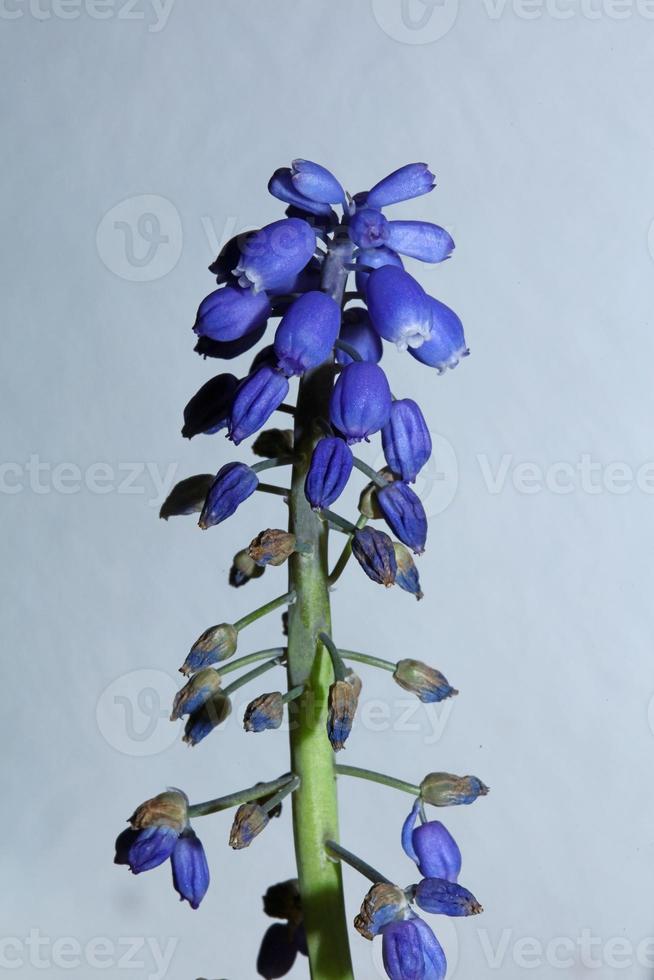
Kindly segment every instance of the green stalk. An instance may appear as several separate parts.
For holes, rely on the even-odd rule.
[[[325,848],[325,840],[338,841],[338,814],[333,752],[327,737],[328,691],[333,679],[332,659],[318,638],[320,632],[331,633],[331,623],[328,584],[328,528],[311,509],[304,495],[304,482],[315,440],[314,419],[327,416],[333,366],[329,363],[305,374],[300,386],[295,419],[295,444],[297,457],[292,474],[289,527],[299,540],[311,546],[310,554],[292,554],[289,563],[289,589],[296,593],[296,602],[290,606],[287,666],[289,689],[303,685],[305,691],[297,701],[297,714],[290,733],[291,769],[302,781],[293,795],[293,823],[296,858],[312,980],[353,980],[340,864],[330,859]],[[340,300],[345,279],[340,276],[341,261],[338,257],[335,281],[328,284],[329,292]]]

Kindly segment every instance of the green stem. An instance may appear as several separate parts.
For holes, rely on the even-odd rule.
[[[269,813],[291,793],[295,791],[300,784],[300,781],[298,777],[294,776],[291,780],[280,789],[277,793],[264,803],[262,805],[262,809],[267,813]]]
[[[387,481],[373,468],[354,455],[353,460],[354,466],[361,472],[365,474],[377,487],[384,488],[388,485]]]
[[[341,775],[354,777],[375,782],[398,790],[416,796],[420,795],[420,787],[406,781],[370,770],[351,766],[339,764],[335,766],[336,775]]]
[[[332,511],[326,508],[322,508],[319,513],[322,520],[334,526],[334,528],[340,530],[349,535],[353,534],[356,528],[351,522]]]
[[[277,779],[269,782],[260,782],[249,788],[211,800],[189,806],[188,813],[190,818],[208,815],[268,796],[286,786],[293,778],[292,773],[287,773]]]
[[[345,680],[346,674],[346,669],[339,652],[330,636],[324,632],[320,632],[319,638],[328,651],[332,662],[335,681],[341,681]]]
[[[284,657],[276,657],[241,676],[223,689],[223,693],[228,696],[251,681],[262,675],[272,668],[281,664]]]
[[[295,422],[295,445],[298,458],[293,467],[289,528],[299,540],[313,547],[310,554],[293,554],[289,560],[290,587],[298,596],[289,610],[288,665],[288,687],[304,686],[305,690],[296,703],[297,713],[290,731],[291,767],[302,783],[292,796],[295,850],[312,980],[353,980],[340,865],[329,858],[325,850],[325,840],[338,840],[338,814],[333,752],[327,737],[328,692],[334,676],[329,655],[317,638],[321,631],[330,633],[331,623],[328,584],[328,527],[312,510],[304,494],[304,484],[311,454],[317,437],[314,419],[328,417],[328,402],[333,376],[333,364],[327,363],[305,374],[300,385]],[[347,274],[342,267],[342,257],[331,252],[325,261],[323,287],[340,302]]]
[[[284,497],[288,497],[290,494],[290,489],[266,483],[259,483],[256,488],[257,492],[261,492]]]
[[[299,685],[287,691],[282,697],[282,701],[286,704],[299,698],[304,690],[304,685]]]
[[[235,660],[220,664],[220,668],[219,672],[221,676],[237,670],[250,664],[262,660],[267,660],[273,657],[283,657],[286,653],[286,648],[271,648],[262,650],[240,657]]]
[[[283,605],[292,603],[295,598],[295,592],[291,589],[286,593],[270,601],[246,615],[233,624],[236,630],[239,631],[269,613]]]
[[[347,864],[356,870],[375,884],[378,883],[391,883],[389,879],[384,876],[370,865],[334,841],[328,840],[325,843],[326,850],[334,857]]]
[[[261,461],[251,466],[253,472],[258,473],[268,469],[279,467],[292,464],[294,458],[289,456],[285,457],[275,457]]]
[[[383,669],[390,672],[394,672],[396,668],[397,664],[384,659],[354,651],[340,649],[339,652],[344,659],[362,663],[371,666]]]

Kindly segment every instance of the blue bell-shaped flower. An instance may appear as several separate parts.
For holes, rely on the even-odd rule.
[[[390,469],[405,482],[413,482],[431,455],[432,445],[430,434],[422,412],[416,402],[411,399],[401,399],[393,402],[389,420],[382,430],[382,444],[385,457]]]
[[[180,896],[180,900],[186,900],[193,909],[198,908],[208,889],[210,878],[209,870],[203,846],[193,830],[188,826],[176,841],[171,857],[173,884],[175,889]]]
[[[288,380],[282,373],[270,366],[264,364],[241,383],[234,397],[228,425],[230,439],[237,445],[244,439],[260,429],[284,400],[289,390]]]
[[[345,438],[349,444],[361,441],[383,428],[390,416],[392,397],[385,373],[378,365],[367,362],[354,362],[345,366],[335,384],[330,400],[330,421]]]
[[[353,348],[358,353],[361,360],[377,364],[382,359],[383,349],[381,338],[371,323],[367,311],[362,307],[352,307],[345,312],[339,335],[339,339]],[[337,348],[335,354],[337,362],[343,365],[351,363],[354,359],[345,351]]]
[[[403,166],[378,182],[366,195],[366,203],[372,208],[381,208],[426,194],[433,190],[435,185],[435,178],[425,163],[414,163]]]
[[[292,163],[291,169],[293,185],[303,198],[325,205],[343,204],[345,200],[345,194],[341,185],[331,172],[317,163],[302,159],[295,159]]]
[[[417,281],[408,273],[397,267],[387,265],[373,271],[370,275],[366,287],[366,296],[371,322],[381,336],[402,350],[420,347],[429,337],[432,326],[429,298]]]
[[[460,359],[469,355],[469,351],[466,345],[462,323],[457,314],[444,304],[429,295],[430,321],[430,329],[427,338],[420,347],[409,351],[420,362],[435,368],[440,375],[448,368],[455,368]]]
[[[316,235],[310,225],[302,218],[285,218],[267,225],[248,238],[241,248],[241,256],[234,272],[241,287],[245,289],[251,287],[255,295],[264,290],[275,290],[286,285],[290,277],[299,273],[309,262],[316,248]]]
[[[414,861],[423,876],[427,878],[439,878],[452,882],[456,882],[461,869],[462,859],[460,850],[454,838],[440,821],[428,821],[416,827],[417,818],[420,811],[421,802],[418,798],[403,825],[401,835],[402,847],[409,858]]]
[[[339,305],[333,298],[320,291],[310,291],[296,299],[282,318],[275,335],[274,348],[278,359],[279,369],[288,377],[299,375],[325,361],[330,355],[339,332],[341,313]]]
[[[328,508],[341,494],[347,483],[353,468],[353,455],[347,444],[342,439],[335,437],[324,437],[317,444],[314,450],[305,482],[305,495],[313,509]]]
[[[386,243],[389,248],[395,251],[422,261],[432,263],[439,263],[450,257],[454,247],[454,241],[445,229],[433,223],[421,221],[390,221],[387,225]]]
[[[233,462],[224,465],[217,474],[208,492],[198,525],[204,529],[222,522],[233,514],[241,503],[254,493],[258,485],[258,478],[255,472],[245,464],[237,462]]]
[[[397,481],[377,490],[377,500],[385,520],[400,540],[415,553],[420,554],[424,551],[427,534],[427,520],[423,506],[417,495],[403,482]]]
[[[404,920],[392,922],[382,930],[382,953],[385,970],[390,980],[444,980],[447,968],[446,958],[441,946],[430,928],[425,922],[417,917]]]
[[[201,338],[205,337],[217,342],[229,342],[238,340],[264,326],[271,312],[270,303],[265,293],[255,293],[250,289],[237,286],[224,286],[209,294],[199,306],[193,330]]]

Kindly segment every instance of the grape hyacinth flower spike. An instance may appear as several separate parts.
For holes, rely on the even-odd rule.
[[[195,322],[196,351],[205,358],[230,361],[252,350],[250,370],[210,372],[184,407],[183,437],[205,434],[204,447],[224,429],[229,441],[215,442],[201,473],[187,475],[173,487],[161,508],[161,518],[198,514],[200,528],[218,528],[202,540],[210,576],[224,567],[234,588],[231,604],[218,592],[215,625],[200,624],[177,660],[184,678],[169,710],[182,738],[205,762],[199,771],[210,782],[207,800],[191,803],[181,790],[169,789],[139,805],[116,843],[116,860],[137,875],[170,863],[174,891],[197,910],[209,888],[209,867],[196,822],[226,810],[233,811],[228,844],[239,853],[246,880],[250,846],[254,858],[272,840],[271,818],[292,816],[296,868],[264,894],[264,913],[278,921],[258,930],[243,975],[254,967],[263,978],[283,977],[306,956],[312,980],[354,980],[342,883],[342,864],[349,865],[370,883],[353,926],[363,938],[380,943],[385,972],[391,980],[443,980],[447,970],[445,952],[424,915],[470,916],[482,911],[474,895],[460,883],[461,851],[444,823],[427,817],[427,807],[469,806],[489,792],[479,777],[431,771],[414,783],[410,773],[390,774],[342,763],[345,749],[358,741],[357,720],[364,680],[353,668],[386,672],[387,680],[427,705],[458,694],[440,669],[419,657],[420,632],[411,630],[405,593],[420,600],[423,591],[415,555],[426,549],[427,517],[415,485],[431,457],[430,422],[413,396],[415,360],[442,373],[468,355],[461,319],[404,268],[403,255],[433,264],[447,260],[455,246],[448,232],[430,220],[407,220],[386,210],[431,193],[436,179],[425,162],[402,165],[361,193],[350,194],[337,175],[318,162],[300,157],[273,172],[267,188],[285,207],[278,220],[228,240],[210,267],[216,286],[199,305]],[[410,796],[414,802],[399,835],[410,880],[395,883],[333,838],[338,822],[337,786],[354,777]],[[409,648],[387,660],[383,650],[354,651],[337,645],[329,601],[353,557],[367,578],[352,576],[351,588],[371,590],[361,603],[367,617],[381,614],[371,584],[400,587],[389,601],[406,602]],[[289,769],[262,783],[251,773],[241,787],[217,790],[239,734],[226,730],[237,690],[248,685],[240,737],[290,739]],[[283,627],[264,649],[251,648],[249,626],[281,611]],[[235,546],[221,526],[238,511],[245,531]],[[388,465],[376,470],[358,454],[371,440]],[[224,975],[218,942],[206,975]],[[253,462],[230,454],[252,437]],[[235,911],[216,895],[219,923]],[[260,600],[244,612],[243,597],[259,590]],[[401,352],[387,367],[383,359],[390,343]],[[410,735],[396,735],[406,740],[402,756],[414,760]],[[359,510],[349,517],[344,503],[359,498]],[[256,757],[249,753],[242,766],[249,769]],[[197,577],[190,559],[184,574]],[[240,898],[255,907],[245,887]]]

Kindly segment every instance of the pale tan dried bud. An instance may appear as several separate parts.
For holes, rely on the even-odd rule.
[[[259,533],[250,544],[248,551],[250,558],[259,566],[278,566],[284,563],[295,550],[296,546],[296,538],[293,533],[278,529],[268,529]]]
[[[142,803],[134,812],[129,821],[134,829],[141,829],[156,826],[163,826],[170,827],[181,833],[188,821],[188,799],[184,793],[175,789],[170,789]]]
[[[241,849],[249,846],[253,839],[264,830],[269,821],[268,813],[257,803],[247,803],[240,806],[236,812],[230,833],[229,846],[235,849]]]
[[[373,885],[365,897],[359,913],[354,920],[354,925],[357,930],[364,938],[371,940],[378,934],[383,926],[392,921],[404,918],[409,908],[408,901],[402,889],[395,885],[388,883],[378,883]]]

